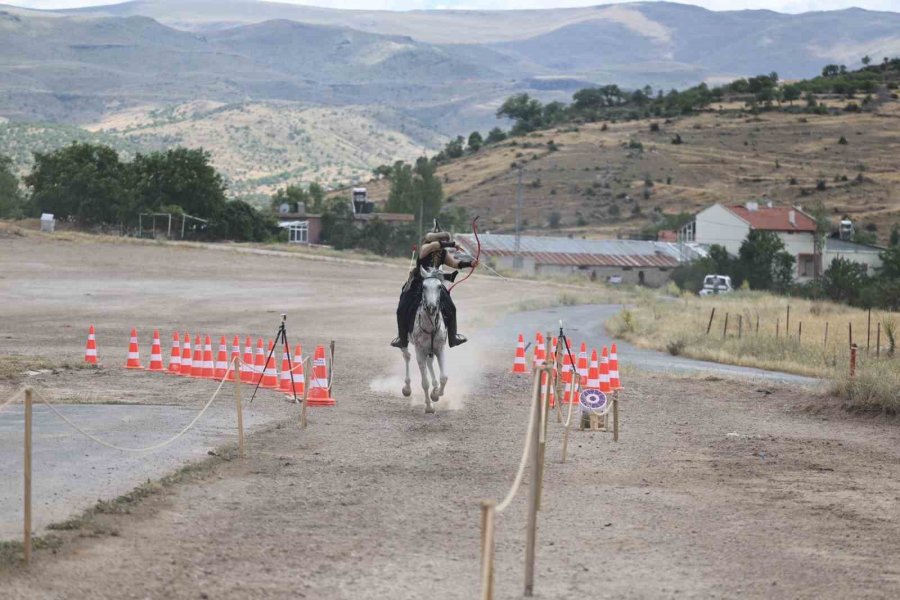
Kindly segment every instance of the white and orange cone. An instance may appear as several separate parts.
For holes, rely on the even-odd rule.
[[[512,372],[515,373],[523,374],[527,373],[526,365],[524,337],[519,333]]]
[[[213,354],[211,340],[210,336],[206,334],[203,349],[203,365],[201,377],[207,379],[214,379],[215,371],[215,363],[213,359]]]
[[[533,367],[536,368],[544,365],[546,361],[546,356],[545,341],[543,335],[539,332],[536,333],[535,346],[533,356]]]
[[[335,400],[331,397],[328,385],[328,370],[326,362],[324,346],[318,345],[315,350],[312,377],[310,383],[310,390],[307,402],[309,406],[330,406],[335,404]]]
[[[143,369],[143,366],[140,364],[139,353],[136,329],[133,328],[131,332],[128,355],[125,367],[129,369]]]
[[[150,361],[148,369],[150,371],[157,371],[161,372],[165,370],[161,353],[161,344],[158,330],[154,330],[153,340],[152,340]]]
[[[181,347],[178,333],[174,332],[169,364],[167,373],[174,375],[179,375],[181,366]]]
[[[599,389],[600,383],[600,374],[597,351],[593,348],[592,352],[588,375],[585,387],[589,389]]]
[[[572,363],[571,356],[564,344],[562,350],[563,356],[562,377],[562,381],[564,385],[564,395],[562,399],[562,402],[567,404],[572,402],[573,389],[574,367]]]
[[[244,353],[240,375],[242,382],[249,383],[253,381],[253,373],[252,369],[254,362],[254,358],[252,346],[252,339],[248,336],[245,340]]]
[[[202,378],[203,376],[204,363],[203,358],[203,347],[200,333],[194,337],[194,351],[192,361],[190,376],[194,378]]]
[[[600,362],[600,391],[606,394],[610,394],[612,391],[610,384],[608,352],[607,347],[604,346],[602,350]]]
[[[192,366],[191,343],[189,333],[185,332],[183,340],[183,349],[181,359],[180,371],[179,375],[188,377],[191,376]]]
[[[93,325],[90,325],[86,346],[84,359],[86,363],[92,364],[96,365],[98,361],[96,343],[95,330]]]
[[[226,341],[224,336],[221,336],[217,355],[214,367],[214,379],[219,380],[224,379],[228,366],[228,358]]]
[[[588,376],[589,367],[586,343],[582,341],[578,357],[577,371],[581,378],[580,380],[582,385],[586,383]]]
[[[255,360],[252,375],[252,383],[256,384],[261,382],[262,377],[265,370],[265,366],[266,356],[263,344],[264,343],[262,338],[258,338],[256,349]]]
[[[238,335],[233,337],[231,357],[226,369],[227,372],[226,381],[234,381],[236,375],[235,370],[236,366],[241,362],[236,360],[240,358],[240,347]],[[240,377],[239,373],[236,377]]]
[[[614,342],[611,347],[609,359],[610,386],[613,391],[616,391],[620,389],[624,389],[621,383],[619,373],[619,368],[617,352],[617,347]]]
[[[266,363],[261,382],[261,387],[269,389],[278,389],[279,385],[278,377],[278,373],[275,366],[274,349],[274,343],[270,340],[268,343],[268,350]]]

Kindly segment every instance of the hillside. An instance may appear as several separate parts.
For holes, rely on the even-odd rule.
[[[668,213],[693,212],[714,202],[741,203],[752,198],[811,209],[821,200],[835,219],[846,212],[860,227],[873,226],[882,242],[893,224],[900,223],[900,101],[891,100],[872,113],[829,115],[806,115],[771,112],[758,115],[713,111],[668,122],[646,119],[621,123],[596,123],[541,131],[490,146],[472,155],[441,166],[438,171],[450,206],[461,206],[481,216],[481,229],[508,232],[514,230],[517,164],[523,164],[523,216],[526,231],[596,237],[629,236],[655,220],[657,211]],[[385,181],[369,183],[374,197],[384,197],[388,191]],[[557,212],[559,228],[549,227]],[[684,143],[670,143],[677,133]],[[659,124],[659,132],[651,132],[651,123]],[[838,143],[842,135],[848,144]]]

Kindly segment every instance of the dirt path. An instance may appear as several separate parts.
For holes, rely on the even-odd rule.
[[[385,348],[397,284],[374,267],[321,265],[289,259],[242,256],[226,262],[235,279],[213,278],[221,253],[192,251],[180,255],[165,247],[124,249],[108,264],[88,266],[106,245],[85,245],[61,254],[53,244],[15,243],[13,250],[27,250],[34,267],[68,270],[70,279],[55,285],[29,278],[29,271],[0,251],[0,300],[30,295],[30,307],[19,301],[1,341],[4,353],[32,334],[40,339],[29,347],[43,351],[55,342],[63,355],[81,352],[81,322],[100,313],[116,338],[125,337],[134,320],[161,320],[160,328],[186,326],[173,311],[184,308],[189,326],[264,331],[285,305],[306,340],[337,338],[339,351],[338,407],[314,410],[309,429],[301,433],[293,422],[250,436],[247,460],[227,460],[133,506],[130,514],[103,516],[106,536],[74,538],[57,553],[38,552],[34,567],[0,569],[4,598],[477,598],[478,500],[503,496],[515,471],[527,412],[527,381],[508,374],[509,350],[482,346],[476,334],[451,375],[451,396],[433,419],[397,393],[397,356]],[[567,464],[558,464],[560,431],[553,428],[539,535],[537,598],[603,597],[896,597],[900,592],[900,572],[895,559],[900,548],[900,431],[895,422],[846,415],[837,406],[786,387],[767,395],[750,386],[643,373],[626,382],[622,440],[615,445],[607,435],[575,433]],[[484,327],[525,295],[553,297],[553,290],[477,280],[459,291],[465,332],[474,333],[473,315],[481,313]],[[497,598],[521,597],[524,495],[499,519]],[[162,386],[131,391],[130,401],[154,403],[171,397]],[[119,394],[129,381],[110,370],[102,379],[106,395]],[[67,301],[66,289],[83,293],[91,284],[103,302]],[[83,372],[63,372],[56,377],[80,382]],[[131,282],[107,272],[126,269]]]

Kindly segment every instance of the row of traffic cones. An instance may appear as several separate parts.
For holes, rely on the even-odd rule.
[[[230,359],[225,336],[221,336],[216,357],[213,361],[212,337],[196,335],[192,347],[190,334],[185,332],[182,342],[177,331],[173,333],[170,359],[167,367],[163,364],[160,338],[158,330],[154,330],[149,366],[146,370],[180,376],[203,379],[234,381],[236,377],[242,382],[282,392],[292,398],[304,394],[306,384],[300,343],[296,345],[293,355],[289,356],[287,347],[282,351],[280,375],[275,365],[274,343],[270,340],[266,352],[262,337],[258,339],[254,353],[251,337],[246,338],[243,356],[237,374],[230,366],[242,355],[238,336],[234,336],[231,348]],[[309,406],[328,406],[336,404],[330,393],[324,346],[318,345],[315,350],[313,375],[310,385],[308,400]],[[140,360],[137,331],[132,328],[125,369],[145,369]],[[98,364],[95,329],[91,324],[85,351],[85,363]]]
[[[562,352],[563,357],[561,370],[559,374],[564,385],[563,403],[578,402],[574,395],[574,373],[578,373],[582,382],[582,389],[597,389],[607,394],[623,389],[619,375],[617,346],[614,342],[608,350],[604,345],[598,358],[597,350],[593,349],[589,360],[586,345],[583,341],[580,347],[576,364],[571,363],[573,358],[565,347]],[[535,339],[532,367],[533,369],[543,365],[547,362],[546,339],[539,331]],[[524,337],[521,333],[518,338],[513,367],[513,373],[527,373]],[[550,344],[551,357],[556,356],[558,341],[554,336]],[[548,373],[543,375],[541,385],[544,392],[549,384]],[[555,404],[554,392],[551,385],[551,407]]]

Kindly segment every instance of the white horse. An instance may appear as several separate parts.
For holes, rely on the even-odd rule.
[[[440,269],[425,269],[420,266],[420,274],[423,280],[423,288],[422,299],[417,311],[411,338],[416,350],[416,355],[421,375],[422,386],[425,393],[426,413],[434,413],[433,402],[438,401],[443,394],[448,378],[446,374],[445,349],[448,339],[448,334],[441,311],[441,297],[444,275]],[[411,395],[410,378],[410,352],[405,346],[402,350],[406,369],[404,386],[401,393],[407,397]],[[434,362],[436,356],[440,373],[440,380],[435,375]],[[430,382],[428,376],[429,371],[431,376]]]

